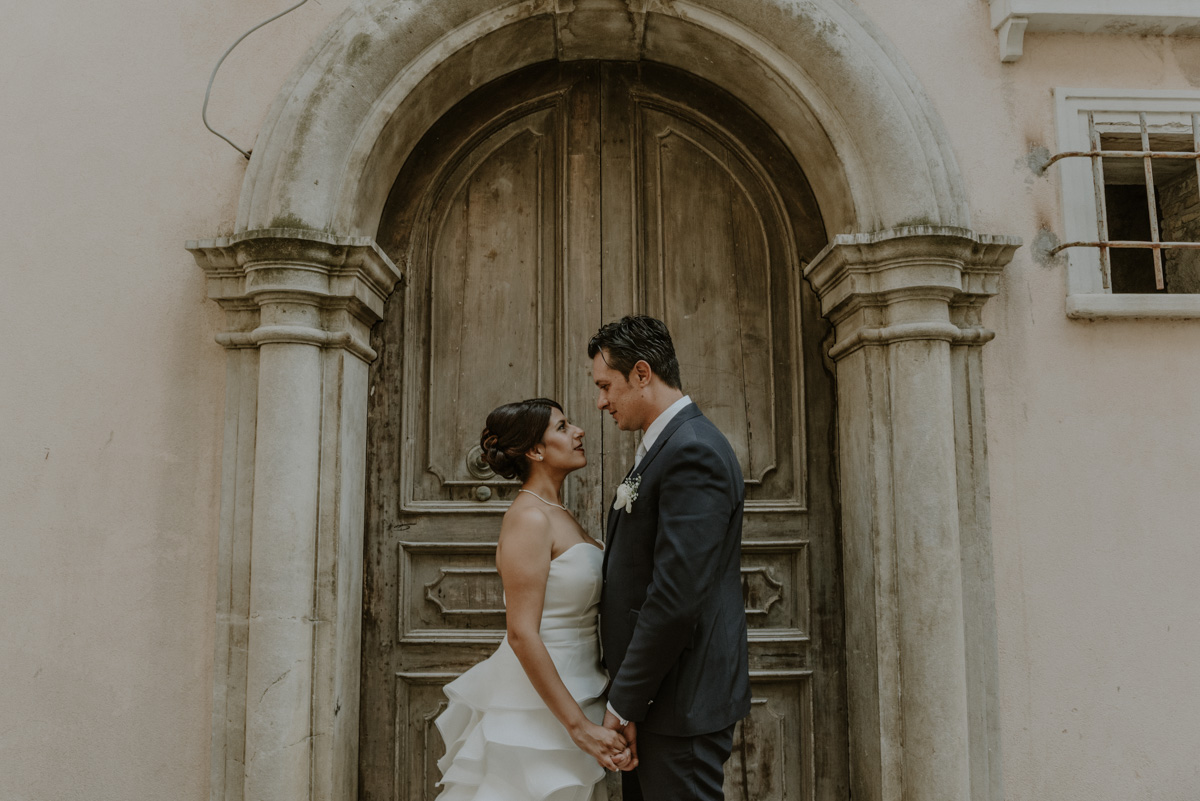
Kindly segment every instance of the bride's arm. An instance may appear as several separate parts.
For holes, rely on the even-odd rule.
[[[554,716],[561,722],[577,745],[609,770],[618,770],[620,766],[613,758],[626,750],[626,741],[620,734],[593,723],[588,719],[563,682],[539,633],[542,612],[552,553],[552,538],[549,521],[545,513],[535,508],[511,511],[505,516],[497,552],[497,564],[505,591],[508,641],[533,686]]]

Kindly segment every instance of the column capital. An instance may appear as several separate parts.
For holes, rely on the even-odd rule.
[[[208,297],[226,309],[230,330],[216,337],[223,346],[234,348],[256,347],[267,343],[290,342],[328,347],[343,347],[368,362],[376,355],[367,344],[370,326],[381,318],[386,298],[406,276],[370,237],[347,237],[315,231],[296,229],[259,229],[228,237],[190,241],[185,244],[207,276]]]
[[[958,344],[983,344],[994,335],[980,326],[979,311],[987,299],[998,292],[1000,274],[1022,243],[1017,237],[978,234],[963,228],[936,226],[914,226],[867,233],[837,235],[804,269],[804,276],[811,282],[822,304],[822,313],[837,327],[837,341],[829,355],[836,360],[864,346],[916,339],[942,340]]]

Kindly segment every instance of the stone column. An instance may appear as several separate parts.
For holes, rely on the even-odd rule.
[[[217,340],[232,350],[228,372],[222,520],[219,544],[219,595],[212,767],[212,798],[253,801],[356,798],[359,655],[366,420],[370,327],[381,318],[384,300],[403,276],[372,240],[344,238],[311,231],[271,229],[187,245],[208,275],[209,296],[226,309],[229,328]]]
[[[994,650],[994,604],[972,585],[983,571],[990,589],[990,550],[979,546],[990,537],[986,500],[986,467],[975,471],[970,460],[982,460],[982,385],[959,350],[979,346],[993,336],[978,324],[979,307],[997,288],[999,273],[1020,243],[1011,238],[979,236],[962,229],[923,226],[868,234],[838,236],[805,270],[837,335],[829,354],[836,363],[846,609],[852,793],[868,801],[986,801],[987,782],[979,781],[981,736],[974,729],[994,718],[980,717],[979,702],[995,703],[994,677],[981,679],[972,666],[989,636]],[[977,412],[974,431],[963,414]]]

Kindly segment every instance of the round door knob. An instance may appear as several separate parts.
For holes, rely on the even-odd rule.
[[[481,502],[485,502],[491,499],[492,495],[492,489],[486,486],[480,486],[476,489],[475,494],[476,498]]]
[[[478,479],[485,480],[490,479],[495,477],[495,473],[483,459],[483,450],[479,445],[475,445],[468,452],[466,458],[466,465],[469,473],[474,477]]]

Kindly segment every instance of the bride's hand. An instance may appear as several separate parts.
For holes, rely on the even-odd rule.
[[[621,770],[621,764],[628,765],[629,753],[628,744],[624,736],[620,733],[592,723],[588,721],[570,733],[572,738],[579,748],[597,760],[602,767],[611,771]]]

